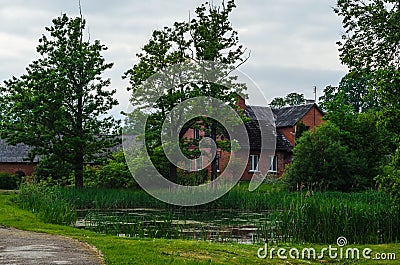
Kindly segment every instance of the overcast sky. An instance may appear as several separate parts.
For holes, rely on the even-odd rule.
[[[240,42],[251,51],[251,57],[240,69],[251,78],[262,90],[269,101],[274,97],[283,96],[291,92],[305,93],[306,98],[314,98],[313,87],[317,87],[319,97],[326,85],[337,85],[341,78],[346,72],[346,68],[340,64],[336,43],[340,38],[343,31],[340,20],[332,10],[335,5],[335,0],[236,0],[237,7],[230,16],[233,26],[239,33]],[[134,0],[81,0],[84,17],[86,18],[91,39],[98,39],[110,49],[104,55],[108,62],[114,62],[114,67],[104,75],[112,79],[112,87],[117,89],[117,97],[121,104],[112,111],[113,115],[127,109],[129,94],[126,90],[128,83],[120,78],[137,61],[135,55],[148,40],[153,30],[172,25],[176,21],[185,21],[203,1],[195,0],[148,0],[144,1]],[[45,31],[45,27],[51,25],[51,20],[63,13],[73,16],[79,15],[78,0],[1,0],[0,13],[0,81],[25,74],[25,68],[33,59],[37,58],[36,48],[38,40]],[[257,99],[250,96],[249,102],[257,105]],[[221,1],[215,0],[216,5]]]

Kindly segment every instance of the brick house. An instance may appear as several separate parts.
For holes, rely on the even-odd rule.
[[[277,177],[281,176],[286,166],[292,162],[293,150],[296,138],[296,133],[300,124],[303,126],[303,130],[310,130],[317,126],[323,122],[322,118],[324,113],[316,103],[311,103],[271,110],[269,107],[246,105],[244,98],[239,98],[238,105],[245,110],[245,115],[250,118],[250,122],[246,123],[246,127],[249,138],[250,149],[250,153],[249,157],[243,158],[239,152],[232,155],[241,157],[241,161],[248,161],[246,169],[240,180],[250,180],[254,174],[260,171],[259,167],[269,165],[263,172],[267,172]],[[254,112],[256,111],[262,117],[267,115],[272,112],[276,126],[275,155],[268,157],[260,157],[261,151],[261,135],[259,127],[265,121],[258,120]],[[217,154],[217,162],[220,172],[224,167],[229,161],[231,154],[218,149]],[[190,128],[184,133],[184,137],[198,139],[205,134],[199,129]],[[192,165],[192,170],[195,171],[200,169],[203,165]],[[211,171],[210,166],[207,166],[208,174]]]
[[[248,161],[246,169],[240,180],[250,180],[261,166],[270,165],[269,173],[277,176],[281,176],[287,164],[291,163],[293,154],[292,152],[295,142],[297,129],[300,121],[307,131],[317,126],[322,122],[323,112],[316,103],[307,104],[276,109],[272,109],[276,127],[276,142],[275,155],[270,157],[260,157],[261,137],[259,126],[264,122],[257,119],[254,113],[256,109],[258,113],[271,112],[270,107],[254,106],[246,105],[244,99],[240,98],[238,104],[241,108],[245,110],[245,114],[252,120],[245,125],[249,136],[250,150],[250,157],[242,159],[242,161]],[[0,139],[0,172],[6,172],[28,176],[32,175],[38,162],[37,158],[31,163],[25,159],[28,157],[29,147],[24,144],[10,145],[5,142],[5,140]],[[230,159],[230,153],[218,151],[218,167],[221,172]],[[200,129],[189,128],[182,137],[198,139],[205,135]],[[202,164],[198,165],[192,165],[192,170],[195,171],[202,168]],[[210,172],[210,166],[206,169]],[[240,156],[239,153],[234,155]]]
[[[258,147],[256,144],[250,150],[250,155],[254,157],[250,157],[248,166],[249,170],[244,173],[241,180],[247,180],[251,179],[253,171],[255,171],[254,160],[261,160],[256,162],[257,164],[264,163],[270,163],[271,166],[268,172],[277,176],[277,177],[281,176],[286,166],[292,162],[293,150],[296,138],[296,133],[300,124],[303,126],[304,130],[309,130],[319,125],[323,122],[322,118],[324,114],[323,112],[316,103],[312,103],[308,104],[298,105],[276,109],[271,109],[274,116],[276,129],[276,144],[275,155],[270,162],[263,161],[257,156],[259,152]],[[253,122],[256,122],[255,117],[251,113],[251,108],[267,108],[265,107],[246,106],[246,112]],[[249,136],[251,137],[251,127],[250,130],[248,129]],[[255,140],[250,139],[251,142]]]

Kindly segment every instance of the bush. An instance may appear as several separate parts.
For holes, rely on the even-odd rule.
[[[314,130],[305,133],[298,141],[294,149],[294,159],[292,165],[288,166],[284,175],[284,180],[292,190],[303,188],[310,190],[327,191],[325,190],[338,191],[354,191],[367,189],[374,186],[373,177],[368,177],[369,165],[364,157],[358,156],[357,152],[346,144],[347,134],[343,132],[337,127],[330,122],[326,122]]]
[[[204,169],[199,171],[193,172],[184,172],[180,170],[178,170],[177,180],[177,184],[183,185],[186,186],[197,186],[201,184],[203,184],[208,180],[207,169]]]
[[[73,172],[72,165],[58,159],[54,156],[51,155],[46,157],[41,158],[38,164],[35,169],[34,175],[36,182],[44,182],[51,186],[54,185],[59,185],[64,186],[73,184],[73,180],[72,176]]]
[[[85,167],[84,174],[85,181],[88,186],[104,188],[136,188],[137,184],[134,179],[126,163],[125,158],[123,152],[114,153],[112,159],[107,163],[101,166],[97,166],[89,165]]]
[[[21,183],[22,179],[22,177],[15,174],[12,174],[4,172],[0,172],[0,189],[2,189],[11,190],[18,189]]]
[[[400,201],[400,145],[399,147],[396,151],[395,155],[390,158],[390,162],[387,165],[383,166],[383,173],[376,177],[377,183],[378,183],[380,188],[391,193],[393,200],[397,206]]]

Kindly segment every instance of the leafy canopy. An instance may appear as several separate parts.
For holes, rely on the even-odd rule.
[[[14,77],[7,81],[0,91],[0,106],[3,111],[0,115],[0,127],[1,137],[13,144],[21,142],[33,147],[30,156],[31,160],[37,155],[54,157],[58,161],[64,161],[72,166],[75,176],[75,183],[77,187],[83,186],[83,163],[95,161],[108,152],[108,148],[116,144],[114,135],[117,129],[117,123],[112,116],[107,116],[108,111],[119,102],[113,97],[116,91],[107,89],[110,83],[109,79],[102,78],[102,73],[112,67],[113,63],[106,63],[101,53],[108,49],[97,40],[93,42],[84,39],[85,20],[80,17],[70,18],[64,14],[52,21],[52,25],[46,28],[46,33],[39,40],[37,51],[40,56],[38,60],[33,61],[26,69],[26,73],[19,77]]]

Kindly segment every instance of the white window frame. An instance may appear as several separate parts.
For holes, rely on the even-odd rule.
[[[200,171],[204,168],[201,167],[203,167],[202,158],[200,157],[201,158],[197,160],[196,158],[195,163],[195,169],[196,171]]]
[[[275,173],[279,172],[278,171],[278,165],[277,160],[278,162],[278,156],[276,155],[274,156],[270,156],[269,161],[269,168],[268,172]]]
[[[249,172],[258,172],[259,170],[259,155],[250,155],[249,161],[250,165],[250,167]]]

